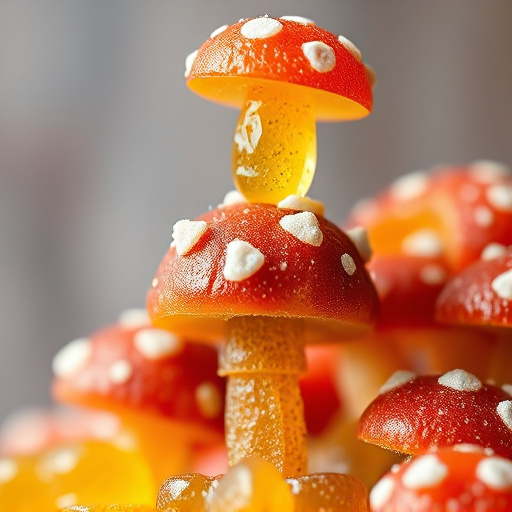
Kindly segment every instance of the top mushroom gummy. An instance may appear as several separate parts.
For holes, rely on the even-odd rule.
[[[235,185],[250,202],[263,202],[276,204],[289,195],[304,196],[310,187],[316,167],[316,120],[337,121],[358,119],[368,115],[372,108],[371,71],[362,63],[360,51],[342,35],[338,37],[316,26],[312,21],[305,18],[293,16],[276,19],[265,16],[241,21],[233,25],[218,28],[201,47],[187,58],[185,75],[190,89],[208,99],[225,105],[242,108],[234,138],[232,168]]]

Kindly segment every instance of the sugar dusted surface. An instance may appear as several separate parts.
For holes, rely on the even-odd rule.
[[[323,235],[316,217],[313,213],[307,211],[299,213],[283,216],[279,222],[282,228],[303,242],[318,247],[321,245],[323,240]]]
[[[451,371],[444,374],[438,378],[438,383],[442,385],[459,391],[476,392],[482,388],[482,383],[478,378],[463,370],[458,369]]]
[[[336,65],[336,57],[332,48],[326,44],[320,41],[311,41],[303,44],[302,49],[305,56],[313,69],[321,73],[326,73],[333,70]]]
[[[248,39],[267,39],[279,33],[283,28],[280,22],[272,18],[265,17],[261,17],[247,21],[241,28],[241,34]]]
[[[392,390],[410,382],[416,378],[416,374],[413,372],[405,370],[398,370],[382,385],[379,391],[379,394],[384,394]]]
[[[264,263],[265,259],[264,255],[256,248],[249,243],[241,240],[234,240],[228,244],[226,251],[226,259],[223,271],[224,278],[228,281],[233,281],[237,282],[242,281],[250,277],[260,269]]]
[[[172,238],[174,240],[177,253],[181,256],[188,254],[199,241],[206,232],[208,228],[207,223],[203,221],[191,221],[186,219],[176,222],[173,228]]]
[[[448,468],[435,454],[428,454],[419,457],[410,463],[402,477],[402,482],[404,486],[410,489],[432,488],[437,486],[444,480],[448,473]]]
[[[347,274],[351,276],[352,275],[356,272],[357,268],[354,260],[350,254],[346,253],[344,253],[341,257],[341,263],[343,268]]]
[[[497,406],[497,412],[499,416],[503,422],[508,428],[512,430],[512,400],[501,401]]]
[[[304,197],[296,195],[289,195],[277,204],[278,208],[286,208],[298,210],[303,211],[308,211],[314,213],[314,214],[323,216],[325,210],[324,205],[322,202],[314,200],[308,197]]]

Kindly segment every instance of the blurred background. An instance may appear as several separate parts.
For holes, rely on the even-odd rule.
[[[222,201],[224,194],[232,187],[230,166],[231,142],[237,113],[202,100],[186,90],[183,74],[185,56],[199,46],[216,27],[260,14],[275,16],[295,14],[311,18],[322,27],[352,39],[378,74],[374,111],[368,119],[352,123],[319,125],[318,170],[310,195],[325,202],[329,219],[340,223],[356,200],[374,193],[401,174],[442,163],[489,159],[512,165],[512,2],[506,0],[357,1],[353,0],[203,0],[104,0],[0,0],[0,420],[19,406],[49,403],[51,357],[61,346],[115,320],[124,308],[142,306],[154,272],[170,241],[173,223],[182,218],[193,218]]]

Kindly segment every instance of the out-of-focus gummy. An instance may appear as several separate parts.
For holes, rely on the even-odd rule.
[[[153,507],[145,505],[115,504],[110,505],[103,505],[81,506],[80,505],[64,508],[59,512],[154,512],[155,510]]]

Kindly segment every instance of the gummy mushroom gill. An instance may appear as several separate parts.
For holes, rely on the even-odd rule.
[[[302,475],[307,471],[306,436],[298,378],[304,370],[304,342],[332,341],[369,327],[375,318],[378,299],[361,257],[348,235],[322,217],[311,212],[286,209],[267,204],[246,204],[221,207],[202,216],[196,221],[182,220],[175,224],[171,247],[161,263],[148,296],[147,306],[154,325],[195,339],[208,338],[212,341],[226,339],[220,359],[220,374],[228,376],[226,407],[226,439],[230,466],[251,455],[270,460],[285,476]]]
[[[291,194],[304,196],[311,185],[316,165],[316,120],[331,121],[355,120],[367,116],[372,108],[371,86],[374,74],[362,61],[360,52],[345,36],[338,37],[316,26],[311,20],[296,16],[287,16],[276,19],[265,16],[219,27],[198,50],[187,57],[185,75],[190,89],[205,98],[224,105],[242,108],[234,138],[232,169],[236,186],[250,202],[276,203]]]

